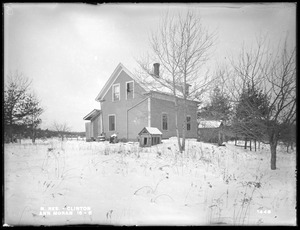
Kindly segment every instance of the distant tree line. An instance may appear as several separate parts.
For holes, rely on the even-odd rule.
[[[37,128],[35,131],[35,135],[36,139],[40,139],[57,138],[67,139],[70,138],[84,138],[85,136],[85,132],[78,132],[64,131],[66,132],[53,130]],[[17,142],[19,138],[20,139],[31,139],[32,132],[30,128],[28,128],[25,126],[17,126],[17,127],[14,131],[13,139],[12,142]],[[8,140],[6,140],[6,142],[11,142]]]

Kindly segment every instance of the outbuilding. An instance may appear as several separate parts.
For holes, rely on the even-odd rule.
[[[160,144],[161,142],[162,137],[162,133],[158,128],[152,127],[145,127],[140,131],[139,135],[139,139],[140,147],[149,147],[153,145]]]
[[[224,130],[224,124],[222,120],[219,121],[215,120],[201,120],[199,121],[198,130],[198,141],[201,141],[211,143],[217,143],[220,145],[222,145],[225,140]]]

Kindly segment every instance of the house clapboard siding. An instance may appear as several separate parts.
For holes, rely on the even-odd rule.
[[[88,140],[92,139],[91,138],[90,127],[91,123],[90,122],[86,122],[85,124],[86,138]]]
[[[120,86],[120,100],[113,101],[113,91],[111,86],[103,97],[101,102],[101,108],[103,116],[103,129],[107,136],[109,136],[115,133],[117,134],[119,138],[134,139],[137,137],[138,133],[145,125],[147,121],[144,120],[147,118],[142,116],[142,112],[144,112],[145,106],[139,104],[146,98],[143,94],[145,91],[138,84],[134,83],[134,87],[133,98],[129,99],[126,98],[126,82],[134,80],[121,68],[118,76],[115,80],[112,85],[119,84]],[[109,124],[109,115],[115,115],[116,121],[116,128],[114,131],[110,131],[108,126]],[[133,112],[134,110],[137,116],[131,119],[127,118],[128,114],[130,116]],[[130,137],[128,131],[131,130]]]
[[[169,100],[161,98],[163,95],[157,98],[156,92],[151,99],[151,127],[158,127],[163,134],[163,138],[168,138],[176,136],[175,116],[176,110],[175,110],[173,98],[169,96],[165,96]],[[186,138],[197,138],[197,106],[191,104],[187,106],[187,115],[191,117],[190,130],[186,130]],[[185,120],[182,107],[184,102],[179,100],[179,111],[178,124],[180,137],[182,134],[182,129],[184,121]],[[163,130],[162,119],[163,114],[167,114],[168,124],[167,130]]]
[[[100,105],[100,110],[94,110],[83,119],[90,121],[90,127],[86,126],[87,138],[95,137],[99,136],[103,132],[107,138],[113,134],[117,134],[119,139],[136,140],[141,129],[145,127],[154,127],[159,129],[162,133],[162,138],[168,138],[176,135],[175,122],[175,116],[174,97],[163,92],[149,90],[143,85],[120,63],[114,71],[96,98]],[[189,117],[189,130],[186,131],[186,138],[197,138],[197,102],[188,100],[187,102],[187,114]],[[183,115],[183,99],[178,99],[180,113],[178,118],[179,122],[179,130],[181,136],[182,128],[184,121],[188,119]],[[165,119],[165,123],[163,126],[163,119]]]

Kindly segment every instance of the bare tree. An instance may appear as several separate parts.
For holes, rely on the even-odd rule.
[[[55,121],[53,124],[53,127],[55,131],[57,131],[60,136],[63,142],[64,138],[64,136],[66,132],[70,132],[71,129],[70,128],[65,121],[64,123],[59,123]]]
[[[240,127],[247,133],[265,143],[270,144],[271,156],[271,169],[276,170],[276,148],[281,136],[291,127],[295,124],[296,116],[296,53],[295,48],[287,49],[287,42],[278,45],[277,52],[271,53],[269,47],[265,45],[264,40],[258,40],[256,48],[251,48],[247,50],[243,48],[241,54],[237,60],[231,60],[231,69],[228,73],[227,84],[231,93],[232,98],[238,101],[242,93],[247,86],[257,89],[265,96],[265,105],[264,113],[262,113],[261,107],[254,105],[250,100],[246,100],[244,111],[246,111],[250,118],[249,122],[240,123]]]
[[[268,88],[266,88],[266,92],[270,97],[270,104],[268,117],[266,126],[271,150],[271,169],[276,169],[276,150],[278,142],[280,135],[284,132],[286,128],[290,127],[295,124],[296,120],[296,48],[289,50],[287,49],[287,45],[285,42],[283,49],[278,53],[278,57],[273,60],[270,65],[270,68],[264,71],[264,75],[267,80]]]
[[[156,86],[156,90],[160,90],[160,87],[167,88],[174,98],[175,116],[175,123],[179,149],[180,152],[184,151],[185,147],[186,120],[183,121],[182,132],[182,142],[180,141],[179,126],[179,102],[183,101],[183,113],[185,118],[187,114],[187,100],[199,99],[204,92],[207,91],[212,81],[207,72],[201,73],[203,65],[209,58],[209,52],[213,45],[215,40],[215,34],[209,32],[202,24],[202,22],[193,12],[189,11],[184,15],[178,14],[178,17],[172,16],[168,14],[163,17],[160,24],[157,32],[152,33],[150,40],[151,49],[152,53],[145,58],[138,61],[142,71],[146,76],[139,72],[139,76],[145,83],[148,79],[147,85]],[[153,73],[151,64],[158,61],[162,67],[162,72],[158,75]]]

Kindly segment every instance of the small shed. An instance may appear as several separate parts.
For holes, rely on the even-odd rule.
[[[138,135],[139,135],[139,142],[141,147],[149,147],[153,145],[160,144],[161,142],[162,137],[162,133],[158,128],[152,127],[144,127]]]
[[[223,130],[224,124],[222,120],[221,121],[213,120],[201,120],[199,121],[198,130],[198,141],[201,141],[211,143],[218,143],[220,146],[225,140],[225,138]]]

